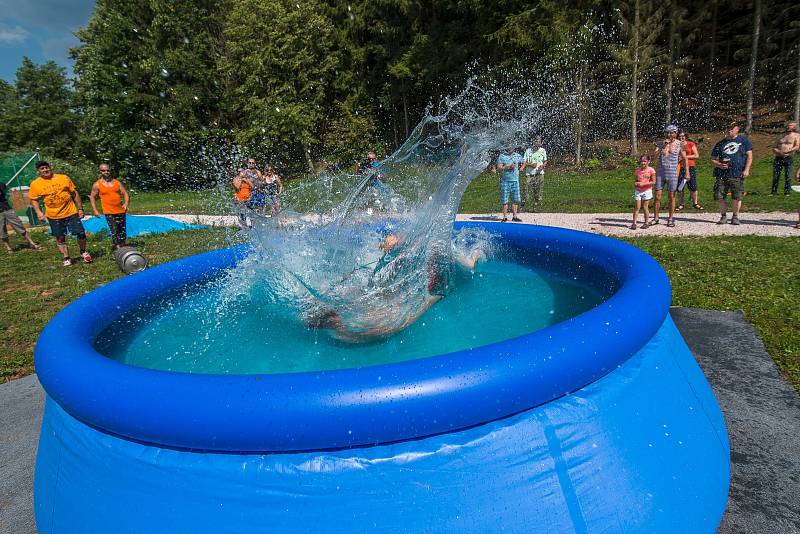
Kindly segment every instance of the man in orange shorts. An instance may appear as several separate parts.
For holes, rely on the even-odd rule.
[[[54,174],[46,161],[39,161],[36,166],[39,176],[31,183],[29,191],[30,204],[38,217],[43,220],[47,220],[50,225],[52,233],[56,239],[58,248],[62,255],[64,267],[72,265],[66,242],[66,235],[68,231],[77,238],[83,263],[92,263],[92,258],[86,249],[86,234],[80,219],[84,216],[81,199],[71,179],[63,174]],[[46,213],[42,213],[39,203],[41,197],[44,202]]]
[[[90,196],[90,200],[95,216],[100,217],[96,204],[96,198],[99,194],[102,210],[108,225],[114,248],[118,249],[125,246],[126,236],[126,214],[129,202],[129,194],[119,180],[112,176],[109,164],[102,162],[99,166],[100,178],[93,184]]]

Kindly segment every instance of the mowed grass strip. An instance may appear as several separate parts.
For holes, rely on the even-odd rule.
[[[39,334],[45,325],[59,310],[78,297],[110,281],[124,276],[112,258],[109,239],[90,235],[88,248],[95,260],[92,264],[83,264],[78,256],[77,242],[69,237],[70,252],[75,265],[64,268],[52,237],[41,231],[36,231],[31,233],[35,241],[45,246],[45,250],[37,252],[22,247],[22,240],[16,236],[11,237],[15,250],[11,255],[0,250],[0,284],[2,288],[3,312],[0,316],[0,382],[33,373],[33,349]],[[217,228],[175,232],[161,235],[133,238],[127,241],[145,255],[152,266],[200,252],[225,246],[235,240],[232,229]]]

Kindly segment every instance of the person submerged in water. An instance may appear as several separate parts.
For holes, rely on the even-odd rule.
[[[397,310],[391,306],[374,305],[357,318],[358,327],[343,318],[341,313],[331,308],[319,308],[308,314],[304,319],[304,323],[310,328],[331,330],[334,337],[347,342],[363,342],[393,334],[411,325],[431,307],[448,293],[449,285],[449,271],[451,256],[434,252],[429,257],[427,264],[427,292],[420,305],[402,321],[397,321]],[[387,264],[395,259],[391,257],[405,240],[407,236],[400,231],[390,234],[380,241],[379,248],[384,254],[378,263]],[[482,248],[475,248],[466,253],[455,252],[452,257],[458,265],[473,271],[477,262],[486,257]]]

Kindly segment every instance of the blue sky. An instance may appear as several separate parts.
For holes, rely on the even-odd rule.
[[[42,63],[51,59],[68,69],[68,74],[72,74],[69,48],[77,45],[78,41],[73,34],[77,29],[86,25],[94,6],[94,0],[0,0],[0,78],[10,82],[14,82],[16,70],[21,63],[23,56],[28,56],[36,63]]]

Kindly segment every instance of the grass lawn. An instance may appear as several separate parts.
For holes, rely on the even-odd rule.
[[[61,309],[79,296],[123,275],[111,258],[109,239],[89,238],[89,251],[95,258],[94,263],[87,265],[77,262],[69,268],[63,268],[53,239],[40,230],[31,233],[35,240],[45,246],[45,251],[37,252],[21,247],[21,239],[11,237],[16,249],[11,255],[0,249],[0,285],[4,302],[0,323],[0,382],[33,373],[33,348],[40,332],[46,323]],[[156,265],[195,253],[224,246],[229,242],[230,230],[220,228],[176,232],[164,235],[130,239],[129,243],[137,247],[148,259],[150,265]],[[73,259],[78,257],[76,242],[70,238],[70,252]]]
[[[546,174],[542,203],[537,211],[544,212],[577,213],[611,213],[631,211],[633,206],[633,165],[629,168],[602,169],[580,172],[553,169]],[[796,211],[800,205],[800,194],[794,193],[787,197],[782,194],[782,182],[779,188],[781,195],[769,196],[772,178],[772,158],[762,158],[755,160],[750,177],[746,181],[747,195],[743,202],[743,211]],[[459,212],[464,213],[486,213],[499,211],[499,175],[484,173],[472,182],[463,197]],[[697,177],[700,203],[708,210],[716,211],[716,203],[713,199],[713,179],[711,166],[707,158],[698,164]],[[687,189],[686,204],[688,211],[692,211],[690,198]],[[666,206],[666,193],[662,205]]]
[[[224,214],[229,212],[229,208],[222,199],[222,195],[215,188],[196,191],[173,191],[153,192],[131,191],[130,213],[135,214]],[[89,201],[84,201],[87,206]]]
[[[630,241],[656,257],[666,269],[672,281],[675,305],[721,310],[744,310],[748,321],[756,327],[780,370],[796,388],[800,391],[800,266],[797,261],[800,238],[739,237],[685,238],[639,237]],[[62,268],[53,241],[42,232],[36,232],[33,237],[47,247],[45,251],[37,252],[19,249],[20,243],[14,240],[18,250],[12,254],[0,253],[0,281],[3,289],[4,309],[0,319],[3,334],[0,340],[0,380],[7,380],[33,372],[33,348],[39,333],[49,319],[69,302],[89,291],[122,275],[110,258],[108,240],[90,239],[90,250],[97,258],[92,265],[76,264],[69,268]],[[235,239],[230,229],[204,229],[131,240],[155,265],[194,253],[225,246]]]

